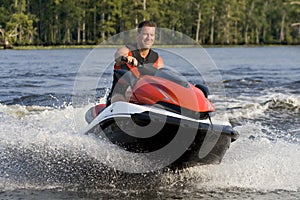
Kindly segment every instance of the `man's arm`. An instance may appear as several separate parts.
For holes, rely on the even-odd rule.
[[[123,56],[127,57],[129,52],[129,49],[126,47],[122,47],[120,48],[115,52],[114,56],[116,64],[119,66],[122,64],[126,63],[125,62],[121,60],[122,55]]]
[[[129,63],[134,66],[137,66],[138,65],[138,61],[136,60],[137,59],[131,56],[128,56],[128,53],[131,51],[126,47],[122,47],[120,48],[116,51],[115,56],[114,54],[116,64],[119,66],[125,63],[125,62],[121,60],[122,55],[123,56],[127,57],[128,61],[127,63]]]

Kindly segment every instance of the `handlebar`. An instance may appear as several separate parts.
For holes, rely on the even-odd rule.
[[[124,56],[121,56],[121,61],[125,62],[131,65],[135,65],[134,64],[133,60],[132,62],[128,62],[128,58]],[[143,65],[142,64],[138,62],[137,67],[143,67]]]
[[[121,61],[126,62],[128,62],[128,58],[124,56],[121,56]]]
[[[141,75],[154,75],[157,71],[159,69],[155,69],[157,68],[150,66],[152,65],[145,64],[145,65],[142,63],[138,62],[137,66],[139,71]],[[124,56],[122,56],[121,59],[121,61],[125,62],[131,65],[134,65],[134,63],[130,63],[128,62],[128,58]]]

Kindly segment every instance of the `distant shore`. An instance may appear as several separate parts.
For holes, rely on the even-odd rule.
[[[23,45],[14,46],[11,48],[4,49],[4,47],[0,45],[0,50],[33,50],[54,49],[84,49],[105,48],[117,48],[124,45],[105,45],[99,44],[101,45],[46,45],[27,45],[21,46]],[[257,44],[240,45],[236,45],[228,44],[230,45],[221,44],[219,45],[199,45],[200,46],[204,48],[229,47],[253,47],[274,46],[300,46],[300,44],[263,44],[255,45]],[[175,48],[194,47],[198,47],[198,45],[157,45],[152,46],[155,48]]]

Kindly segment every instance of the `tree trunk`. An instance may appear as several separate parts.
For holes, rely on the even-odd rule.
[[[97,35],[96,37],[97,32],[96,27],[97,29],[97,9],[95,5],[94,9],[94,13],[93,26],[93,41],[96,41]]]
[[[4,49],[6,49],[6,45],[5,42],[6,38],[5,37],[5,30],[0,28],[0,32],[2,36],[2,44]]]
[[[12,49],[13,47],[9,42],[6,36],[5,35],[5,30],[0,28],[0,32],[2,36],[2,44],[4,49]]]
[[[298,33],[298,43],[300,43],[300,26],[299,24]]]
[[[77,34],[77,43],[80,44],[81,40],[81,32],[80,25],[80,21],[78,20]]]
[[[262,42],[264,43],[266,40],[268,33],[268,27],[267,27],[263,25],[262,28]],[[269,2],[270,4],[269,0],[266,0],[263,6],[263,12],[267,13],[267,12],[269,8]],[[267,18],[267,23],[271,24],[271,20],[270,22]]]
[[[146,0],[143,0],[143,9],[146,13]],[[146,18],[145,20],[145,15],[144,15],[143,19],[145,22]]]
[[[86,16],[86,10],[84,9],[83,15],[82,30],[82,43],[85,44],[86,42],[86,22],[85,24]]]
[[[4,49],[13,49],[13,45],[9,43],[9,40],[8,42],[7,38],[4,39],[4,44],[3,45]]]
[[[197,4],[198,14],[197,24],[196,33],[196,41],[198,44],[199,39],[199,35],[201,22],[201,16],[200,3]]]
[[[298,26],[298,43],[300,43],[300,22],[298,23],[293,23],[292,26]]]
[[[59,20],[58,15],[55,15],[55,23],[53,31],[53,40],[52,38],[53,43],[58,43],[58,39],[57,39],[59,36]]]
[[[238,34],[238,22],[236,21],[234,22],[235,26],[235,28],[234,41],[233,39],[234,44],[238,44],[239,40],[238,42],[239,39]]]
[[[259,44],[259,31],[257,27],[256,28],[256,44]]]
[[[136,11],[135,13],[135,21],[134,19],[135,23],[135,26],[137,26],[139,22],[138,20],[138,16]],[[137,1],[135,1],[135,7],[139,6],[138,5]]]
[[[225,30],[224,33],[225,31],[225,36],[226,42],[224,43],[229,44],[230,44],[230,29],[229,31],[230,27],[230,5],[227,5],[227,9],[226,22]]]
[[[215,16],[215,12],[214,14],[215,7],[213,6],[212,10],[211,23],[211,27],[210,40],[210,44],[213,44],[214,42],[214,30]]]
[[[101,24],[105,25],[104,24],[105,20],[105,15],[103,12],[101,15]],[[104,42],[105,38],[105,33],[103,29],[101,31],[101,38]]]
[[[296,4],[300,5],[300,1],[294,1],[289,4],[293,5]]]
[[[249,26],[247,22],[245,29],[244,36],[244,40],[245,44],[248,44],[248,30]]]
[[[281,25],[280,36],[280,43],[284,42],[285,38],[284,30],[285,22],[285,18],[286,14],[284,13],[282,17]]]
[[[252,12],[254,8],[254,4],[255,4],[253,0],[252,3],[248,13],[248,16],[246,16],[245,24],[245,28],[244,37],[245,44],[248,44],[249,43],[248,38],[249,20],[250,21],[249,19],[251,18]]]
[[[19,37],[19,42],[22,43],[23,37],[23,36],[22,32],[23,34],[22,30],[22,26],[20,23],[19,30],[19,35],[18,39]]]
[[[70,34],[71,36],[70,32],[70,28],[67,28],[67,43],[70,44],[71,43]]]

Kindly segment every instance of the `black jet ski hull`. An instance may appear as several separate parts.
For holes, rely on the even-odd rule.
[[[168,168],[179,168],[196,165],[205,164],[213,164],[220,163],[231,142],[237,139],[238,133],[228,125],[212,125],[209,120],[190,120],[187,118],[181,118],[177,116],[171,116],[160,113],[153,112],[150,110],[146,110],[142,112],[115,114],[105,118],[97,123],[89,132],[109,141],[128,151],[135,153],[149,153],[161,150],[166,146],[170,145],[169,151],[165,156],[172,156],[173,151],[177,153],[178,149],[182,152],[169,164]]]

